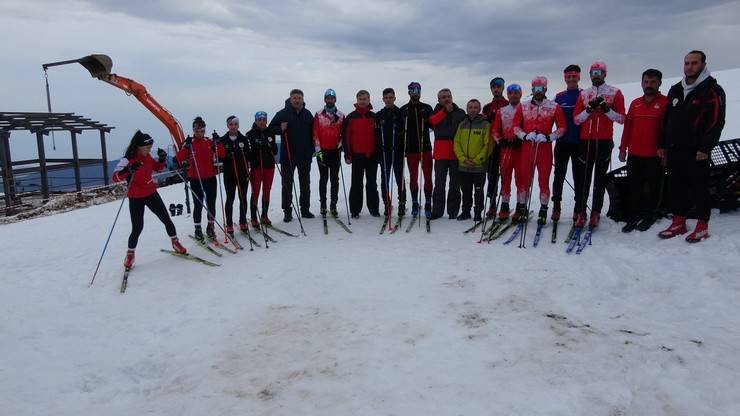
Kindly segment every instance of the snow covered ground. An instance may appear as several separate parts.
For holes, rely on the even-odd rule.
[[[692,246],[679,239],[660,241],[655,235],[666,219],[646,233],[621,234],[619,225],[605,218],[591,245],[580,256],[564,254],[564,243],[550,244],[548,237],[536,248],[474,243],[478,236],[461,234],[466,225],[444,219],[433,222],[431,235],[419,230],[378,236],[379,221],[366,215],[353,222],[351,236],[330,221],[330,235],[323,236],[320,219],[304,220],[308,237],[288,238],[274,233],[278,243],[218,259],[188,241],[193,224],[184,216],[174,218],[183,241],[194,254],[222,263],[215,269],[159,253],[168,243],[162,225],[148,212],[127,294],[118,294],[129,221],[125,206],[93,288],[87,286],[119,202],[1,226],[0,306],[0,414],[5,415],[235,415],[740,415],[740,396],[736,384],[740,371],[739,279],[740,213],[714,215],[709,241]],[[279,183],[275,184],[272,213],[277,225],[297,233],[298,223],[279,223]],[[181,186],[160,189],[166,203],[184,201]],[[718,78],[732,96],[729,84],[740,81],[740,69]],[[740,136],[736,117],[728,116],[727,138]],[[624,87],[629,100],[640,91],[633,86]],[[728,114],[738,114],[737,101],[730,101]]]

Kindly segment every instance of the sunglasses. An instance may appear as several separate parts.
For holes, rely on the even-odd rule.
[[[604,71],[599,69],[593,69],[595,70],[591,70],[590,73],[591,76],[602,76],[604,73]]]
[[[495,80],[492,84],[491,86],[494,87],[504,87],[505,83],[503,80]]]
[[[545,91],[545,87],[543,86],[536,86],[532,88],[532,89],[534,93],[540,93]]]
[[[420,88],[412,88],[408,90],[410,92],[408,93],[413,93],[418,94],[422,91],[421,90]]]

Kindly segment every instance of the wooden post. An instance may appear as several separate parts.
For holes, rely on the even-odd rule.
[[[104,184],[109,186],[109,180],[108,167],[108,163],[106,147],[105,136],[105,130],[100,130],[101,153],[102,157],[103,171]]]
[[[45,151],[44,146],[43,135],[43,131],[36,131],[37,140],[37,144],[41,177],[41,190],[43,198],[45,201],[49,199],[48,172],[46,164]]]
[[[0,133],[0,159],[3,178],[4,196],[6,207],[9,212],[15,199],[15,192],[12,171],[9,142],[10,132],[2,130]]]
[[[81,192],[81,186],[80,163],[76,135],[76,131],[70,131],[72,148],[74,169],[75,181],[76,188],[77,192]]]

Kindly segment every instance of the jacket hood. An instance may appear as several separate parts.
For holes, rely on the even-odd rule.
[[[365,108],[359,107],[359,106],[356,102],[354,105],[356,111],[361,114],[363,115],[368,113],[369,112],[373,109],[372,104],[370,104],[366,107]]]

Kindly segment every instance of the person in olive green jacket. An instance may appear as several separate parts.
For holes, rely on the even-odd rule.
[[[475,192],[474,221],[481,221],[481,213],[483,209],[484,199],[483,186],[486,175],[487,158],[492,152],[495,142],[491,141],[490,123],[481,113],[481,103],[476,99],[471,99],[467,104],[467,114],[465,118],[459,125],[454,140],[454,150],[459,162],[458,170],[462,193],[462,208],[461,213],[456,219],[461,220],[467,220],[471,218],[470,212],[473,204],[473,188]]]

